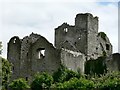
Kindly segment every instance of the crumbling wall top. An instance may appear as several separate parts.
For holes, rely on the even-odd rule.
[[[57,30],[60,28],[64,28],[71,27],[75,27],[72,25],[70,25],[65,22],[64,23],[56,28],[54,29]]]
[[[16,40],[20,40],[21,42],[21,39],[17,36],[12,37],[9,41],[10,44],[11,41],[15,42]]]
[[[96,15],[95,17],[90,13],[80,13],[76,15],[76,18],[84,16],[86,16],[98,19],[98,17]]]

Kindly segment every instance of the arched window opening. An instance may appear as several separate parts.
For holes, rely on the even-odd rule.
[[[16,41],[16,38],[14,38],[13,42],[15,45]]]
[[[45,48],[39,48],[38,50],[37,48],[38,58],[39,59],[43,59],[45,56]]]

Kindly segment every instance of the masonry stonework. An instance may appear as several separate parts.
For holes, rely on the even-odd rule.
[[[103,33],[98,33],[98,17],[93,17],[93,15],[89,13],[79,13],[81,14],[77,14],[75,18],[75,25],[73,26],[66,23],[64,23],[56,28],[55,29],[55,46],[52,45],[47,39],[40,35],[36,34],[33,33],[28,36],[24,37],[23,39],[19,39],[19,37],[17,36],[12,37],[8,43],[8,52],[7,56],[8,60],[13,64],[12,72],[13,70],[12,80],[17,78],[19,77],[23,77],[27,80],[31,78],[32,78],[33,75],[38,72],[47,72],[52,74],[54,72],[59,68],[61,64],[68,68],[69,69],[74,71],[78,71],[82,73],[83,75],[85,72],[85,62],[86,62],[91,59],[96,59],[104,54],[106,54],[107,57],[111,57],[109,56],[112,55],[112,46],[107,36]]]

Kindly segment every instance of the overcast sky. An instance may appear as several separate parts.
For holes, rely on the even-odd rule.
[[[21,38],[28,35],[32,33],[32,32],[37,33],[47,38],[50,42],[54,44],[54,28],[56,28],[62,24],[62,23],[66,22],[71,25],[74,25],[75,19],[76,14],[81,13],[92,13],[94,17],[95,16],[98,16],[99,18],[99,32],[102,31],[106,33],[110,40],[113,46],[113,53],[118,52],[118,0],[106,0],[106,2],[103,1],[105,0],[92,0],[88,2],[87,0],[84,0],[84,2],[81,2],[81,0],[36,0],[2,0],[0,3],[0,41],[2,41],[3,45],[3,52],[2,56],[5,57],[7,56],[7,43],[10,39],[10,38],[14,36],[18,36]]]

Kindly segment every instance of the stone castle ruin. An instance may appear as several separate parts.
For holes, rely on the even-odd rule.
[[[86,14],[81,13],[79,14],[77,14],[75,18],[75,24],[76,25],[72,26],[66,23],[64,23],[60,26],[58,26],[55,30],[55,45],[53,46],[47,39],[40,35],[36,34],[33,33],[28,36],[27,36],[22,39],[21,39],[17,36],[12,37],[8,43],[8,50],[7,57],[9,61],[13,64],[12,71],[13,71],[12,78],[13,79],[15,79],[21,77],[25,78],[27,80],[31,78],[37,72],[47,72],[51,73],[55,72],[59,68],[61,64],[68,68],[69,69],[74,71],[78,71],[82,73],[83,75],[85,72],[85,63],[91,59],[96,59],[101,56],[105,55],[110,58],[112,54],[112,46],[110,42],[108,37],[103,32],[99,33],[98,32],[98,17],[93,17],[93,15],[89,13],[84,13]],[[108,65],[108,67],[111,67],[117,65],[117,59],[115,63],[112,59],[107,60],[110,61]],[[109,68],[112,70],[118,70],[118,68]],[[114,62],[114,65],[111,64]]]

